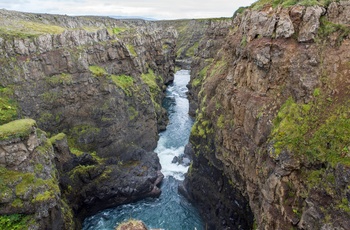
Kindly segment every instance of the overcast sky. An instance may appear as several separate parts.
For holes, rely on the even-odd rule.
[[[246,6],[256,1],[257,0],[194,0],[190,1],[186,0],[0,0],[0,9],[4,9],[37,13],[63,14],[72,15],[98,15],[121,16],[135,16],[148,17],[158,19],[169,19],[192,18],[226,17],[230,17],[240,6]]]

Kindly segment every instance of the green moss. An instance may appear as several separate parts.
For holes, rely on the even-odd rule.
[[[152,69],[148,69],[148,73],[143,73],[141,76],[142,81],[147,84],[150,90],[151,95],[151,99],[154,106],[157,111],[159,111],[161,108],[162,107],[158,104],[157,99],[158,96],[161,92],[162,91],[158,84],[163,82],[163,79],[155,74]]]
[[[327,6],[333,1],[331,0],[260,0],[251,5],[251,8],[255,10],[258,10],[268,5],[273,7],[274,8],[281,6],[287,8],[285,7],[290,7],[295,5],[310,6],[316,6],[314,5],[323,6]]]
[[[64,32],[65,30],[65,28],[58,26],[45,24],[43,23],[39,23],[27,21],[22,21],[22,23],[24,27],[28,32],[36,34],[59,34]]]
[[[84,154],[84,152],[80,150],[79,149],[74,147],[70,147],[70,149],[71,153],[72,153],[77,156],[82,156],[80,155]]]
[[[59,92],[51,91],[47,91],[40,95],[41,98],[44,102],[49,103],[53,103],[60,97],[60,93]]]
[[[40,201],[35,197],[39,197],[41,202],[45,198],[40,194],[42,193],[46,195],[49,193],[53,196],[56,194],[59,194],[60,191],[58,185],[58,181],[54,177],[45,180],[37,177],[35,173],[25,173],[17,171],[7,169],[3,167],[0,167],[0,193],[11,191],[12,194],[16,195],[17,198],[11,203],[13,207],[23,207],[24,197],[26,201],[28,198],[31,202],[35,202]],[[43,167],[38,165],[35,167]]]
[[[110,35],[111,34],[118,35],[122,33],[127,30],[127,28],[119,27],[115,27],[113,28],[109,28],[107,29]]]
[[[67,229],[75,229],[74,218],[73,210],[72,209],[67,203],[66,199],[61,199],[61,211],[63,215],[64,219],[65,227],[66,225]]]
[[[295,103],[290,97],[281,108],[274,121],[274,128],[272,132],[272,140],[274,144],[275,155],[279,155],[283,149],[288,150],[299,156],[305,156],[311,161],[315,161],[328,162],[333,166],[338,163],[342,163],[346,165],[350,165],[350,154],[349,150],[350,146],[350,111],[349,102],[344,103],[337,105],[333,105],[334,109],[325,109],[330,106],[327,97],[318,96],[318,100],[306,105]]]
[[[198,48],[199,44],[199,42],[195,42],[194,45],[189,48],[186,53],[186,56],[191,57],[193,57],[195,53],[195,52]]]
[[[205,66],[199,73],[199,77],[202,79],[203,79],[207,76],[207,72],[209,68],[209,65]]]
[[[6,97],[0,97],[0,125],[7,123],[13,120],[18,116],[17,111],[17,106],[15,102]]]
[[[197,78],[192,81],[192,85],[193,87],[197,87],[201,84],[202,80],[198,78]]]
[[[246,46],[248,42],[247,41],[247,36],[245,35],[243,35],[240,45],[243,47],[247,47]]]
[[[133,77],[125,75],[121,75],[115,76],[117,75],[111,75],[111,78],[114,83],[119,87],[122,88],[122,89],[127,96],[132,96],[132,88],[134,85],[134,81]]]
[[[217,122],[217,127],[221,129],[223,129],[225,124],[225,116],[221,114],[218,119]]]
[[[107,75],[107,73],[104,68],[94,65],[93,66],[89,66],[89,69],[91,73],[92,73],[94,77],[102,77]]]
[[[131,121],[135,119],[138,115],[138,111],[133,107],[129,106],[128,108],[129,120]]]
[[[64,73],[61,74],[48,77],[46,79],[48,83],[53,85],[68,84],[68,85],[72,83],[73,79],[72,81],[72,75]]]
[[[11,86],[3,87],[0,84],[0,125],[4,124],[16,119],[18,116],[18,112],[17,114],[18,108],[17,103],[13,100],[10,98],[13,96],[14,92],[12,87]]]
[[[50,138],[50,141],[53,145],[56,141],[60,141],[66,138],[67,137],[66,134],[62,133],[60,133]]]
[[[131,44],[127,44],[126,46],[129,52],[132,56],[137,57],[137,52],[135,51],[135,47],[132,45]]]
[[[335,33],[337,34],[336,39],[336,44],[339,45],[340,45],[342,41],[350,35],[350,27],[346,25],[333,23],[329,21],[328,21],[326,16],[322,16],[320,20],[320,26],[318,32],[318,38],[321,39],[326,39],[330,37],[330,35],[334,34]]]
[[[191,135],[194,136],[200,137],[205,139],[207,136],[208,135],[213,133],[214,131],[212,127],[211,122],[208,120],[204,119],[203,113],[199,113],[198,115],[197,113],[197,118],[191,130]],[[206,108],[202,109],[205,110],[205,109]]]
[[[350,208],[349,201],[345,196],[344,198],[342,198],[341,202],[338,206],[337,205],[338,209],[345,211],[346,213],[350,213]]]
[[[34,202],[46,202],[46,201],[55,199],[55,195],[52,191],[46,190],[45,192],[41,193],[40,193],[31,201]]]
[[[316,97],[320,96],[320,88],[316,88],[313,93],[313,96]]]
[[[33,127],[37,126],[36,125],[36,123],[34,120],[30,119],[21,119],[23,120],[18,120],[7,123],[1,126],[0,127],[0,140],[6,140],[14,138],[23,138],[28,137],[31,132],[33,132]]]
[[[29,227],[35,225],[34,219],[35,220],[34,216],[30,215],[18,214],[13,214],[11,215],[0,215],[0,229],[17,230],[29,229]]]
[[[16,198],[11,204],[12,207],[18,208],[22,208],[23,206],[23,201],[20,199]]]
[[[86,152],[94,151],[95,145],[94,143],[95,139],[99,134],[101,130],[98,128],[88,124],[81,124],[83,125],[78,125],[74,127],[69,131],[68,140],[69,146],[73,148],[76,148],[82,151],[88,151]],[[84,140],[89,140],[89,143],[88,143]]]

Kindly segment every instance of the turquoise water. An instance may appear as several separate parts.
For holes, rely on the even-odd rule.
[[[149,228],[157,228],[167,230],[203,230],[203,223],[196,209],[182,196],[178,194],[177,189],[179,182],[184,179],[184,173],[187,172],[188,167],[171,163],[174,157],[183,153],[184,147],[188,142],[189,136],[193,121],[188,114],[189,104],[186,94],[187,90],[186,86],[190,79],[190,72],[185,70],[180,70],[175,75],[174,83],[167,88],[167,95],[162,105],[168,110],[169,116],[169,123],[166,131],[162,132],[159,139],[157,148],[155,150],[159,157],[162,165],[162,171],[165,177],[161,186],[162,192],[160,198],[148,198],[135,203],[119,206],[120,207],[105,210],[91,217],[85,219],[83,226],[83,230],[114,230],[117,225],[122,222],[131,218],[143,220]]]

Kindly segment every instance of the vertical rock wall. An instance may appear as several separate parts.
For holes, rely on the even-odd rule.
[[[279,6],[274,8],[270,5],[246,10],[234,18],[226,37],[221,40],[221,50],[217,48],[214,55],[205,56],[205,46],[212,41],[215,34],[208,34],[199,45],[197,57],[198,61],[194,63],[191,82],[193,95],[198,95],[196,119],[191,135],[194,161],[185,181],[185,186],[191,198],[196,201],[201,209],[210,229],[248,229],[254,226],[260,229],[347,229],[349,225],[349,156],[348,145],[349,109],[348,79],[350,54],[349,49],[349,24],[347,14],[349,6],[348,1],[332,2],[327,8],[316,6],[305,7],[297,5],[286,8]]]

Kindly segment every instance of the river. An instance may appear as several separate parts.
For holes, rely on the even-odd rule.
[[[149,198],[130,204],[120,206],[102,211],[91,217],[85,219],[83,226],[83,230],[114,230],[118,224],[131,218],[142,220],[150,229],[154,228],[168,230],[203,230],[203,223],[196,209],[182,196],[178,194],[177,188],[179,183],[184,179],[184,175],[187,171],[188,167],[172,163],[173,158],[184,153],[184,147],[188,142],[191,128],[193,124],[192,118],[188,115],[189,105],[186,93],[188,90],[186,86],[190,79],[190,73],[186,70],[181,70],[175,73],[174,83],[168,86],[163,105],[167,110],[169,115],[169,123],[166,130],[160,134],[160,136],[157,147],[154,151],[158,154],[162,168],[162,172],[165,177],[161,186],[162,193],[159,198]]]

